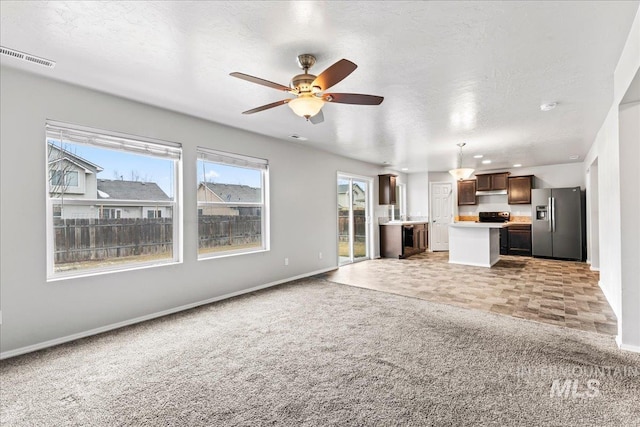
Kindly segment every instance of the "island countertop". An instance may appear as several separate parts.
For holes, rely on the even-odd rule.
[[[492,223],[472,221],[458,221],[448,225],[453,226],[463,227],[484,228],[507,228],[513,226],[531,226],[531,222],[512,222],[512,221],[500,223]]]
[[[403,221],[399,220],[395,220],[393,221],[389,221],[384,223],[380,223],[380,225],[405,225],[424,224],[428,224],[428,220],[407,220]]]
[[[507,223],[498,223],[482,222],[462,221],[451,223],[449,225],[450,227],[471,228],[504,228],[510,225]]]

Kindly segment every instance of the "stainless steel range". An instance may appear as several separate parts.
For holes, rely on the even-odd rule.
[[[508,222],[510,219],[510,212],[505,211],[501,212],[479,212],[479,222],[486,222],[497,223]]]

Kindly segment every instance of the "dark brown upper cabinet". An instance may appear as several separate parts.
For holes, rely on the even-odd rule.
[[[394,205],[397,203],[396,196],[396,181],[397,175],[389,174],[379,175],[379,205]]]
[[[508,180],[509,172],[501,172],[503,173],[485,174],[476,175],[477,185],[477,191],[507,190],[508,186]]]
[[[533,175],[526,175],[528,176],[508,177],[508,204],[531,204],[531,190],[533,186]]]
[[[461,180],[457,182],[458,196],[458,205],[476,205],[476,180]]]

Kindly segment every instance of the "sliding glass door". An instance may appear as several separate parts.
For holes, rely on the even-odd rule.
[[[369,249],[369,204],[370,182],[364,179],[339,174],[337,183],[338,189],[338,242],[339,264],[342,265],[370,258]]]

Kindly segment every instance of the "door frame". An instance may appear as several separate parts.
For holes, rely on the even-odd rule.
[[[337,171],[334,183],[336,193],[335,194],[335,206],[336,224],[335,229],[336,265],[340,268],[339,240],[338,236],[339,232],[338,201],[338,196],[337,191],[339,178],[363,181],[367,183],[368,190],[366,193],[366,203],[365,201],[367,212],[365,225],[365,230],[367,234],[367,241],[366,248],[367,256],[357,261],[353,260],[348,264],[373,259],[375,258],[374,244],[373,223],[372,219],[373,215],[373,207],[374,177],[359,175],[347,172]]]
[[[600,271],[600,255],[599,232],[599,174],[598,157],[596,157],[587,170],[586,208],[587,216],[586,220],[587,222],[587,261],[590,265],[591,270],[596,271]]]
[[[429,252],[433,252],[432,240],[433,232],[433,217],[432,213],[433,207],[433,193],[432,188],[434,184],[449,184],[451,187],[450,208],[451,214],[451,218],[449,223],[453,223],[453,217],[455,216],[454,205],[454,199],[453,195],[455,182],[447,181],[436,181],[432,182],[429,182],[429,207],[428,212],[429,216],[428,245]]]

